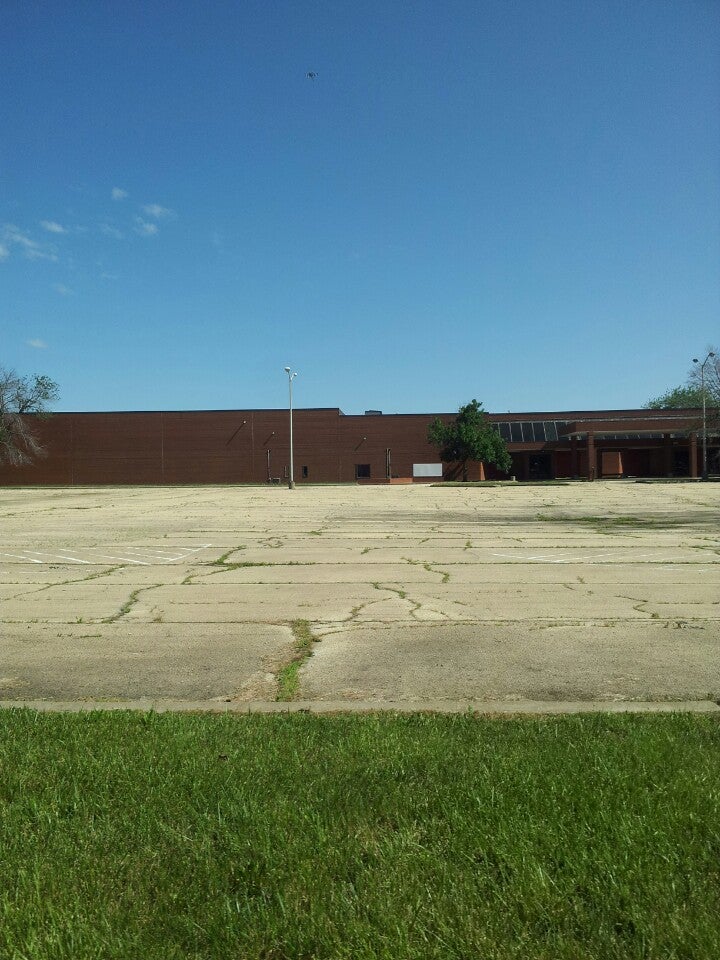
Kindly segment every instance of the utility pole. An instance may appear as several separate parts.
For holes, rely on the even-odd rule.
[[[702,439],[702,480],[707,482],[708,478],[707,455],[707,426],[706,403],[705,380],[705,367],[709,360],[715,357],[715,353],[710,350],[701,365],[699,359],[694,357],[693,362],[700,365],[701,381],[702,407],[702,418],[703,422]]]
[[[297,372],[291,372],[291,367],[287,366],[284,369],[288,376],[289,392],[289,433],[290,451],[289,476],[288,489],[295,489],[294,474],[293,436],[293,400],[292,395],[293,391],[292,384],[294,378],[298,375]]]

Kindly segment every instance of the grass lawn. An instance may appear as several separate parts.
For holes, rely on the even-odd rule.
[[[304,960],[311,958],[449,959],[714,958],[720,957],[720,722],[712,716],[664,715],[489,719],[461,716],[197,716],[101,713],[74,715],[0,712],[0,956],[3,960],[249,958]]]

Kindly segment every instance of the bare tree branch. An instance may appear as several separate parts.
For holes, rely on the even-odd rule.
[[[34,428],[38,418],[42,419],[50,416],[49,405],[57,400],[59,393],[57,384],[50,378],[44,375],[37,375],[30,377],[19,376],[15,371],[0,368],[0,461],[12,465],[20,465],[29,463],[45,454],[44,448],[37,438]]]

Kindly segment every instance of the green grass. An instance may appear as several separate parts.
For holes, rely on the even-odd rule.
[[[300,688],[299,670],[312,653],[312,645],[317,639],[312,632],[308,620],[298,619],[290,623],[294,640],[294,649],[292,659],[277,674],[278,688],[276,701],[290,701],[298,697]]]
[[[211,565],[228,566],[228,558],[232,555],[241,550],[246,549],[246,545],[239,545],[227,551],[215,560],[209,561],[204,565]]]
[[[600,716],[491,720],[462,716],[189,716],[142,714],[55,715],[8,711],[0,714],[0,956],[4,960],[233,958],[359,960],[435,960],[717,958],[720,952],[720,724],[713,716]]]

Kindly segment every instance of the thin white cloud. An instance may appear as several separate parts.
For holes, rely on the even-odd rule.
[[[0,243],[0,261],[8,258],[10,254],[9,248],[3,243]]]
[[[3,224],[3,237],[6,243],[11,246],[15,245],[25,250],[37,248],[39,245],[23,232],[16,226],[12,224]]]
[[[54,252],[43,250],[38,247],[32,247],[34,248],[27,249],[24,254],[27,259],[32,260],[48,260],[53,262],[57,262],[58,258]]]
[[[151,236],[158,233],[158,228],[156,224],[144,220],[140,217],[136,217],[136,223],[135,232],[142,236]]]
[[[47,231],[54,234],[63,234],[67,232],[65,228],[60,224],[54,221],[44,220],[40,222],[41,227]]]
[[[59,283],[53,285],[53,289],[62,296],[70,296],[74,295],[74,291],[70,288],[63,284]]]
[[[128,197],[128,192],[118,187],[113,187],[111,194],[113,200],[118,201],[122,200]]]
[[[108,237],[115,239],[124,239],[124,234],[120,230],[113,226],[106,223],[102,223],[104,224],[100,224],[100,230],[102,234]]]
[[[13,224],[4,224],[0,229],[0,242],[5,250],[9,252],[14,247],[20,250],[25,258],[31,260],[44,259],[57,262],[57,256],[52,249],[43,247],[26,233]]]
[[[172,209],[154,203],[145,205],[142,208],[145,214],[156,219],[161,219],[175,215]]]
[[[49,345],[41,339],[37,338],[33,338],[25,341],[27,345],[33,348],[38,349],[46,349]]]

